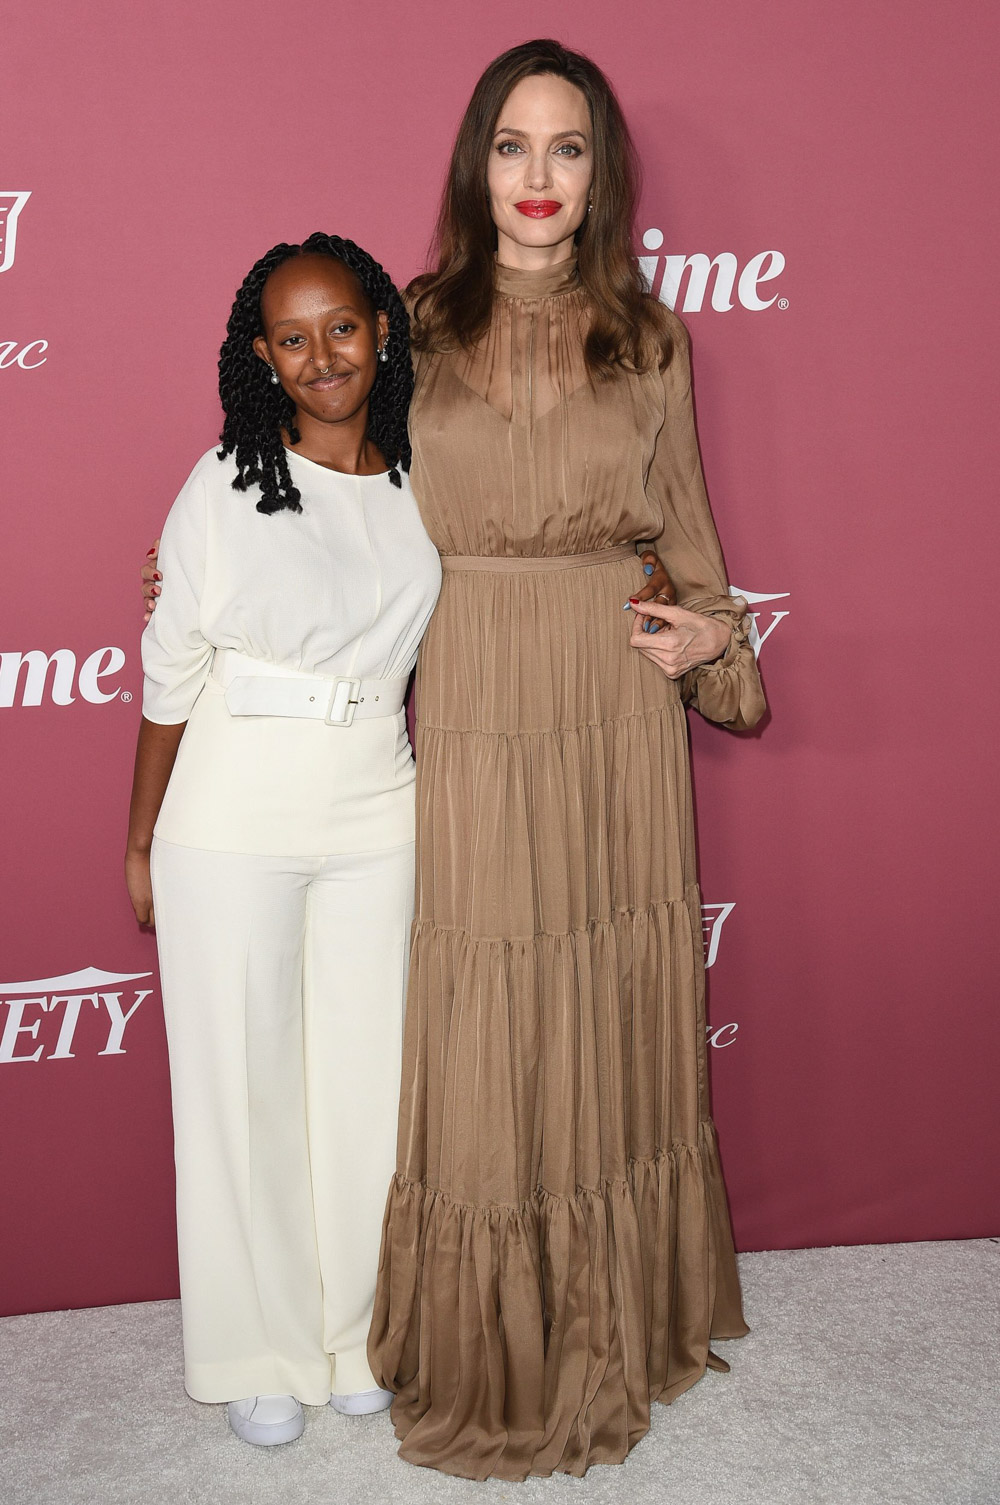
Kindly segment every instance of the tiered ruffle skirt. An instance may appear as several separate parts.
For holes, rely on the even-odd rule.
[[[418,882],[404,1048],[398,1171],[389,1193],[369,1354],[376,1378],[397,1393],[393,1416],[404,1459],[458,1475],[512,1479],[620,1461],[649,1427],[650,1401],[675,1399],[713,1365],[709,1340],[745,1334],[729,1218],[708,1102],[701,916],[696,878],[685,717],[676,686],[628,646],[629,616],[621,607],[643,578],[635,557],[571,569],[475,572],[446,568],[444,590],[421,653],[417,691]]]

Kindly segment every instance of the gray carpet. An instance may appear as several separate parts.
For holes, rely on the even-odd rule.
[[[593,1468],[586,1478],[476,1484],[405,1465],[397,1458],[388,1415],[353,1419],[311,1408],[303,1440],[269,1451],[243,1445],[229,1433],[222,1408],[194,1404],[181,1391],[178,1305],[168,1302],[11,1318],[0,1321],[0,1497],[5,1505],[292,1505],[313,1501],[340,1505],[501,1505],[610,1505],[996,1505],[1000,1499],[999,1354],[1000,1240],[762,1253],[741,1258],[751,1337],[719,1348],[734,1364],[731,1376],[711,1374],[671,1407],[655,1406],[652,1430],[620,1468]]]

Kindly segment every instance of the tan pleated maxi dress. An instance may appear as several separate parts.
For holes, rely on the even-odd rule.
[[[709,1362],[709,1341],[746,1333],[707,1087],[702,935],[683,701],[730,727],[753,725],[764,706],[742,604],[731,597],[704,489],[692,413],[685,331],[667,370],[591,385],[582,359],[588,305],[571,262],[539,273],[499,268],[494,320],[476,351],[422,357],[412,412],[413,490],[445,568],[442,594],[419,655],[417,688],[417,892],[405,1034],[397,1173],[388,1197],[369,1359],[378,1381],[398,1394],[392,1412],[404,1459],[465,1477],[517,1479],[621,1461],[649,1426],[650,1400],[669,1401],[696,1382]],[[635,541],[654,540],[685,604],[733,623],[730,649],[677,684],[627,644],[632,618],[622,605],[644,581]]]

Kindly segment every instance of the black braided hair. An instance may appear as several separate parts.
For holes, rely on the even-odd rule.
[[[396,288],[379,263],[352,241],[315,231],[300,245],[280,243],[255,263],[236,294],[219,360],[219,393],[225,415],[219,459],[234,453],[238,474],[232,485],[241,492],[258,483],[262,494],[255,507],[266,515],[282,510],[302,511],[300,493],[291,480],[282,435],[283,429],[293,445],[300,442],[293,403],[281,386],[271,382],[269,367],[254,353],[253,340],[264,334],[260,306],[263,288],[270,274],[287,259],[306,254],[327,255],[342,262],[355,274],[373,311],[386,310],[389,323],[388,362],[377,361],[375,382],[370,396],[367,434],[389,465],[389,481],[400,488],[400,470],[409,471],[411,454],[406,421],[414,383],[409,346],[409,318]]]

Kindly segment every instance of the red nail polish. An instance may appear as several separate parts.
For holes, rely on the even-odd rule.
[[[639,601],[639,598],[636,596],[630,596],[629,599],[630,602],[634,603]]]

